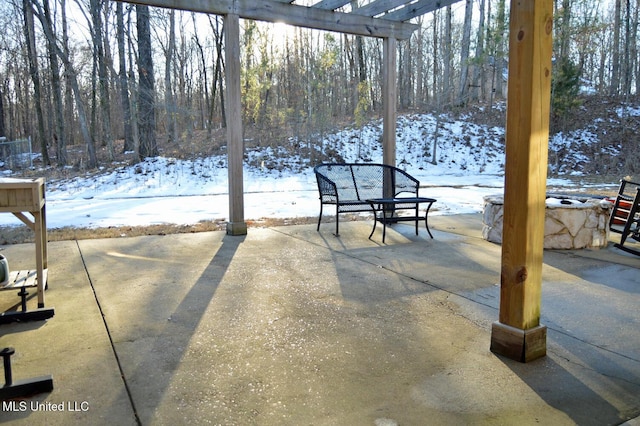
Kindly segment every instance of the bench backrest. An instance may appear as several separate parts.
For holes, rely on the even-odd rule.
[[[621,179],[619,188],[609,220],[609,227],[611,231],[620,233],[622,231],[613,225],[620,225],[624,226],[629,219],[629,216],[634,204],[636,204],[636,211],[640,210],[640,201],[638,197],[640,197],[640,183],[631,181],[626,179]]]
[[[374,198],[387,198],[406,193],[412,196],[418,196],[419,181],[401,169],[383,164],[357,163],[335,164],[320,164],[313,169],[317,178],[320,195],[323,202],[358,201],[363,201]],[[388,181],[387,188],[389,193],[385,193],[385,185]]]

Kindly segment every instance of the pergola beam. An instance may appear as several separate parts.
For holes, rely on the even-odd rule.
[[[322,0],[312,6],[316,8],[327,10],[334,10],[344,6],[350,3],[352,1],[350,0]]]
[[[385,15],[384,18],[388,20],[399,21],[406,21],[431,12],[441,8],[449,6],[454,3],[455,3],[461,0],[422,0],[408,5],[402,8]]]
[[[362,6],[356,9],[352,10],[352,13],[371,17],[390,11],[399,7],[407,3],[407,0],[377,0]]]
[[[145,4],[151,6],[222,15],[234,14],[241,18],[271,22],[280,22],[291,25],[309,28],[350,34],[383,38],[391,37],[401,40],[408,39],[418,27],[417,25],[393,20],[365,16],[316,7],[303,6],[272,0],[257,1],[253,0],[128,0],[129,3]]]

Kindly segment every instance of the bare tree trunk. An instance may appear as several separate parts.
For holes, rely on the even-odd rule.
[[[88,124],[86,118],[86,113],[77,79],[77,75],[69,59],[57,45],[55,36],[53,30],[53,24],[42,11],[42,7],[36,2],[32,3],[37,7],[37,16],[42,25],[44,33],[48,40],[55,48],[57,55],[62,61],[69,76],[69,81],[76,100],[76,108],[82,136],[87,148],[88,159],[87,168],[95,168],[98,164],[94,142],[90,137]]]
[[[498,8],[496,22],[496,48],[494,74],[494,86],[495,96],[499,99],[503,98],[503,70],[506,68],[505,63],[507,36],[507,21],[505,0],[500,0],[498,4]]]
[[[0,138],[5,137],[6,137],[5,122],[5,115],[3,99],[3,93],[0,87]]]
[[[201,43],[196,30],[195,32],[194,39],[198,50],[201,69],[201,75],[199,76],[204,94],[205,99],[200,114],[202,123],[208,130],[211,124],[209,120],[210,114],[208,110],[210,106],[209,84],[207,70],[207,64],[206,64],[204,48]],[[192,15],[194,27],[196,26],[195,14]]]
[[[558,38],[559,52],[559,58],[568,58],[569,54],[570,47],[571,33],[571,20],[572,16],[571,5],[571,0],[562,0],[562,9],[560,25],[559,31],[556,32],[556,38]]]
[[[123,112],[124,138],[124,145],[123,152],[134,151],[131,123],[132,121],[129,94],[129,88],[126,65],[125,40],[124,36],[125,34],[123,8],[122,2],[116,2],[116,36],[118,48],[119,66],[119,73],[120,93],[121,97],[120,101]]]
[[[448,105],[451,100],[452,88],[452,59],[453,55],[452,48],[452,11],[451,6],[446,7],[445,30],[445,39],[444,44],[445,48],[444,52],[443,89],[443,95],[444,103]]]
[[[640,83],[640,61],[638,61],[638,42],[637,37],[633,37],[630,55],[634,60],[632,73],[633,72],[635,78],[636,94],[636,98],[640,95],[640,91],[637,87]],[[634,12],[633,27],[632,34],[638,34],[638,29],[640,16],[640,0],[636,0],[636,3]]]
[[[128,40],[129,47],[128,52],[129,61],[128,80],[130,91],[131,121],[132,137],[133,142],[131,151],[135,152],[137,156],[139,151],[140,139],[138,121],[138,97],[139,91],[137,85],[135,67],[135,61],[133,58],[133,39],[129,35]],[[130,21],[129,19],[127,27],[130,27]],[[131,32],[129,28],[128,34],[131,35]]]
[[[432,47],[433,51],[432,53],[433,61],[432,84],[432,89],[434,96],[440,99],[439,92],[440,92],[439,83],[438,79],[441,73],[438,61],[439,54],[438,49],[440,43],[439,40],[439,34],[438,29],[440,17],[440,11],[436,10],[433,14],[433,26]]]
[[[169,144],[178,143],[177,116],[178,113],[173,93],[173,86],[171,78],[172,67],[175,48],[175,10],[169,10],[169,37],[165,55],[165,72],[164,76],[165,84],[165,102],[167,125],[167,141]],[[197,29],[194,35],[197,41]],[[195,27],[195,18],[194,20],[194,29]]]
[[[632,40],[631,27],[631,19],[630,0],[626,0],[625,29],[624,52],[623,73],[622,71],[623,79],[623,94],[628,97],[631,93],[632,89],[631,85],[632,81],[632,68],[631,45]]]
[[[480,99],[480,95],[481,91],[479,89],[485,84],[484,59],[485,54],[484,50],[485,46],[485,0],[480,0],[480,5],[479,7],[480,13],[477,36],[475,55],[475,64],[473,71],[471,97],[474,101]]]
[[[367,78],[367,73],[365,60],[364,55],[364,47],[363,45],[364,41],[362,36],[355,36],[356,50],[357,64],[358,74],[358,78],[357,83],[354,84],[355,89],[354,96],[354,105],[357,107],[360,103],[360,84],[366,82]],[[350,4],[351,4],[352,9],[358,9],[358,0],[351,0]]]
[[[148,6],[136,5],[137,20],[138,42],[138,72],[139,76],[138,97],[138,115],[140,144],[139,147],[138,158],[141,160],[147,157],[153,157],[158,155],[158,150],[155,132],[155,100],[154,77],[152,55],[150,27],[150,19]]]
[[[210,111],[210,122],[213,122],[214,103],[215,103],[216,94],[219,93],[220,97],[220,106],[222,127],[226,127],[226,116],[224,98],[224,75],[222,71],[224,67],[224,55],[223,53],[224,27],[220,30],[218,17],[215,17],[215,26],[210,16],[209,21],[214,35],[214,39],[216,47],[216,59],[214,68],[213,79],[214,80]]]
[[[73,92],[71,83],[69,70],[65,66],[64,71],[64,79],[65,83],[64,92],[64,117],[66,125],[65,128],[65,142],[69,145],[74,145],[74,123]],[[60,0],[60,6],[62,13],[62,18],[61,22],[62,26],[62,50],[65,57],[70,58],[71,56],[69,47],[68,24],[66,16],[66,0]]]
[[[473,0],[466,0],[465,15],[463,27],[463,34],[460,59],[460,80],[457,99],[457,104],[462,105],[467,102],[468,90],[468,80],[469,58],[471,35],[471,26],[473,6]]]
[[[414,102],[417,107],[422,107],[425,102],[426,97],[424,95],[425,86],[424,81],[425,68],[424,53],[424,33],[422,28],[422,19],[420,19],[420,27],[417,31],[416,63],[415,95],[415,99]]]
[[[73,127],[74,119],[72,106],[73,104],[73,95],[69,80],[68,74],[66,67],[63,74],[64,82],[64,93],[61,94],[64,100],[62,114],[64,124],[64,133],[63,137],[64,147],[59,140],[57,153],[59,166],[61,162],[66,166],[68,162],[68,157],[67,146],[73,144]],[[68,25],[66,11],[66,0],[60,0],[62,35],[62,49],[67,58],[69,55],[69,48]]]
[[[612,60],[611,83],[609,91],[609,94],[613,96],[619,94],[620,82],[620,40],[621,18],[621,0],[615,0],[614,24],[613,33]]]
[[[110,127],[110,106],[108,82],[107,69],[105,59],[103,40],[103,24],[101,14],[101,9],[103,4],[103,0],[90,0],[90,10],[92,25],[92,32],[94,69],[97,69],[97,74],[93,78],[97,77],[98,93],[99,97],[98,102],[98,108],[94,103],[94,118],[96,112],[100,111],[99,122],[99,128],[96,128],[97,139],[101,141],[101,145],[106,145],[110,161],[115,157]],[[94,101],[96,93],[94,91]]]
[[[29,70],[34,89],[34,97],[38,130],[37,140],[40,144],[43,163],[48,166],[50,162],[47,148],[47,144],[44,124],[44,120],[41,102],[42,97],[40,79],[38,71],[37,54],[35,45],[35,29],[33,15],[33,11],[30,0],[23,0],[23,10],[25,26],[24,27],[27,49],[27,53],[29,65]]]
[[[49,56],[51,76],[51,88],[53,100],[55,127],[56,153],[58,167],[63,167],[67,165],[66,136],[62,98],[62,89],[60,81],[58,58],[55,47],[50,41],[47,41],[47,49]],[[49,6],[49,0],[43,0],[43,7],[45,15],[48,21],[52,21]]]

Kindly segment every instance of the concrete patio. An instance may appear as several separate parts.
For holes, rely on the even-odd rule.
[[[45,321],[0,325],[0,348],[11,346],[17,351],[12,358],[14,380],[52,374],[55,390],[10,404],[2,403],[0,422],[30,425],[117,424],[336,425],[513,424],[593,425],[640,424],[640,259],[611,247],[599,250],[545,251],[542,311],[542,323],[548,327],[547,356],[526,365],[499,357],[489,351],[491,323],[498,318],[500,246],[481,239],[480,215],[430,217],[433,241],[422,228],[418,237],[409,223],[387,229],[386,244],[381,244],[381,229],[369,240],[371,221],[342,222],[340,239],[332,235],[333,225],[324,223],[319,234],[313,225],[250,229],[246,237],[232,237],[220,232],[49,243],[49,285],[45,305],[55,308],[55,317]],[[32,267],[32,244],[2,247],[12,269]],[[20,303],[13,291],[0,292],[0,312]]]

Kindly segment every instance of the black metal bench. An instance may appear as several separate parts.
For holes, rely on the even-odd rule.
[[[368,163],[362,164],[354,163],[336,164],[332,163],[317,165],[314,169],[318,185],[321,203],[317,229],[319,231],[322,219],[323,209],[325,205],[335,206],[336,212],[336,235],[339,235],[339,213],[365,212],[374,212],[370,200],[379,199],[394,199],[401,195],[414,199],[418,197],[419,181],[401,169],[389,165]]]
[[[621,238],[620,243],[613,244],[615,247],[633,254],[640,256],[640,249],[630,247],[624,245],[629,237],[640,242],[640,183],[629,181],[631,180],[622,179],[610,218],[609,224],[610,232],[621,233]]]

